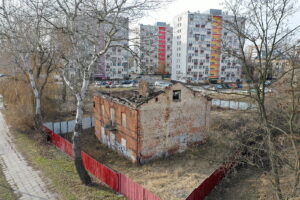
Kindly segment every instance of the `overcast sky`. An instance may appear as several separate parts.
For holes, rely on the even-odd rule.
[[[195,12],[193,11],[198,11],[202,12],[207,10],[211,8],[218,9],[222,9],[222,5],[220,4],[224,1],[222,0],[175,0],[167,6],[162,9],[149,13],[149,16],[142,18],[139,23],[146,24],[153,24],[158,21],[166,22],[172,24],[173,17],[181,13],[188,11]],[[299,11],[291,20],[292,24],[300,24],[300,9]]]

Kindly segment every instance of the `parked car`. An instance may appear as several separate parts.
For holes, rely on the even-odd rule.
[[[155,87],[164,88],[172,85],[172,83],[163,81],[155,81],[154,85]]]
[[[133,87],[134,86],[134,82],[131,80],[126,80],[122,82],[122,87]]]
[[[232,83],[228,85],[231,87],[229,88],[236,89],[238,88],[237,85],[238,84]]]
[[[223,89],[223,86],[219,84],[213,86],[215,87],[213,88],[218,89]]]
[[[272,81],[270,80],[267,80],[267,82],[266,80],[264,84],[266,85],[264,86],[268,86],[272,84]]]
[[[225,89],[230,89],[230,86],[229,85],[225,83],[226,84],[222,84],[222,87]]]

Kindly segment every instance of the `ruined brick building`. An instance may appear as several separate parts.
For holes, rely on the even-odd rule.
[[[141,84],[139,91],[133,91],[106,93],[100,93],[94,97],[95,108],[95,133],[100,142],[106,144],[111,148],[122,154],[134,162],[144,163],[150,160],[177,152],[182,152],[190,145],[203,142],[204,134],[207,130],[209,124],[211,103],[210,99],[192,90],[179,82],[161,91],[150,91],[147,84]]]

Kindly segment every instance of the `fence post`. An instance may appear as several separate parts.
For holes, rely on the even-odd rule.
[[[61,122],[59,122],[60,126],[60,134],[62,134],[61,126]]]
[[[52,131],[54,131],[54,124],[55,123],[51,122],[52,126]]]

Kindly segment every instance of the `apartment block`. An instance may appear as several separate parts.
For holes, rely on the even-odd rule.
[[[98,66],[96,68],[94,75],[95,78],[104,79],[123,79],[128,77],[130,72],[128,63],[129,61],[129,51],[126,49],[129,45],[129,23],[127,18],[120,18],[116,24],[118,30],[113,39],[110,46],[112,46],[108,50],[104,55],[100,57]],[[100,27],[99,36],[99,43],[101,49],[105,46],[105,41],[108,37],[108,35],[111,29],[111,24],[107,23],[108,24],[104,24]]]
[[[224,47],[229,48],[234,51],[238,51],[238,41],[236,36],[225,27],[227,23],[234,18],[223,13],[222,10],[211,9],[208,11],[203,13],[197,12],[186,12],[176,16],[173,20],[173,41],[172,50],[173,54],[172,59],[172,80],[184,82],[204,82],[208,81],[221,82],[234,82],[241,78],[241,66],[236,58],[225,53]]]
[[[138,58],[135,63],[135,72],[140,73],[142,72],[146,74],[171,74],[172,52],[172,34],[173,30],[172,27],[164,22],[158,22],[154,25],[146,25],[140,24],[137,30],[136,35],[137,35],[136,40],[136,47],[137,45],[136,51],[138,55]]]

